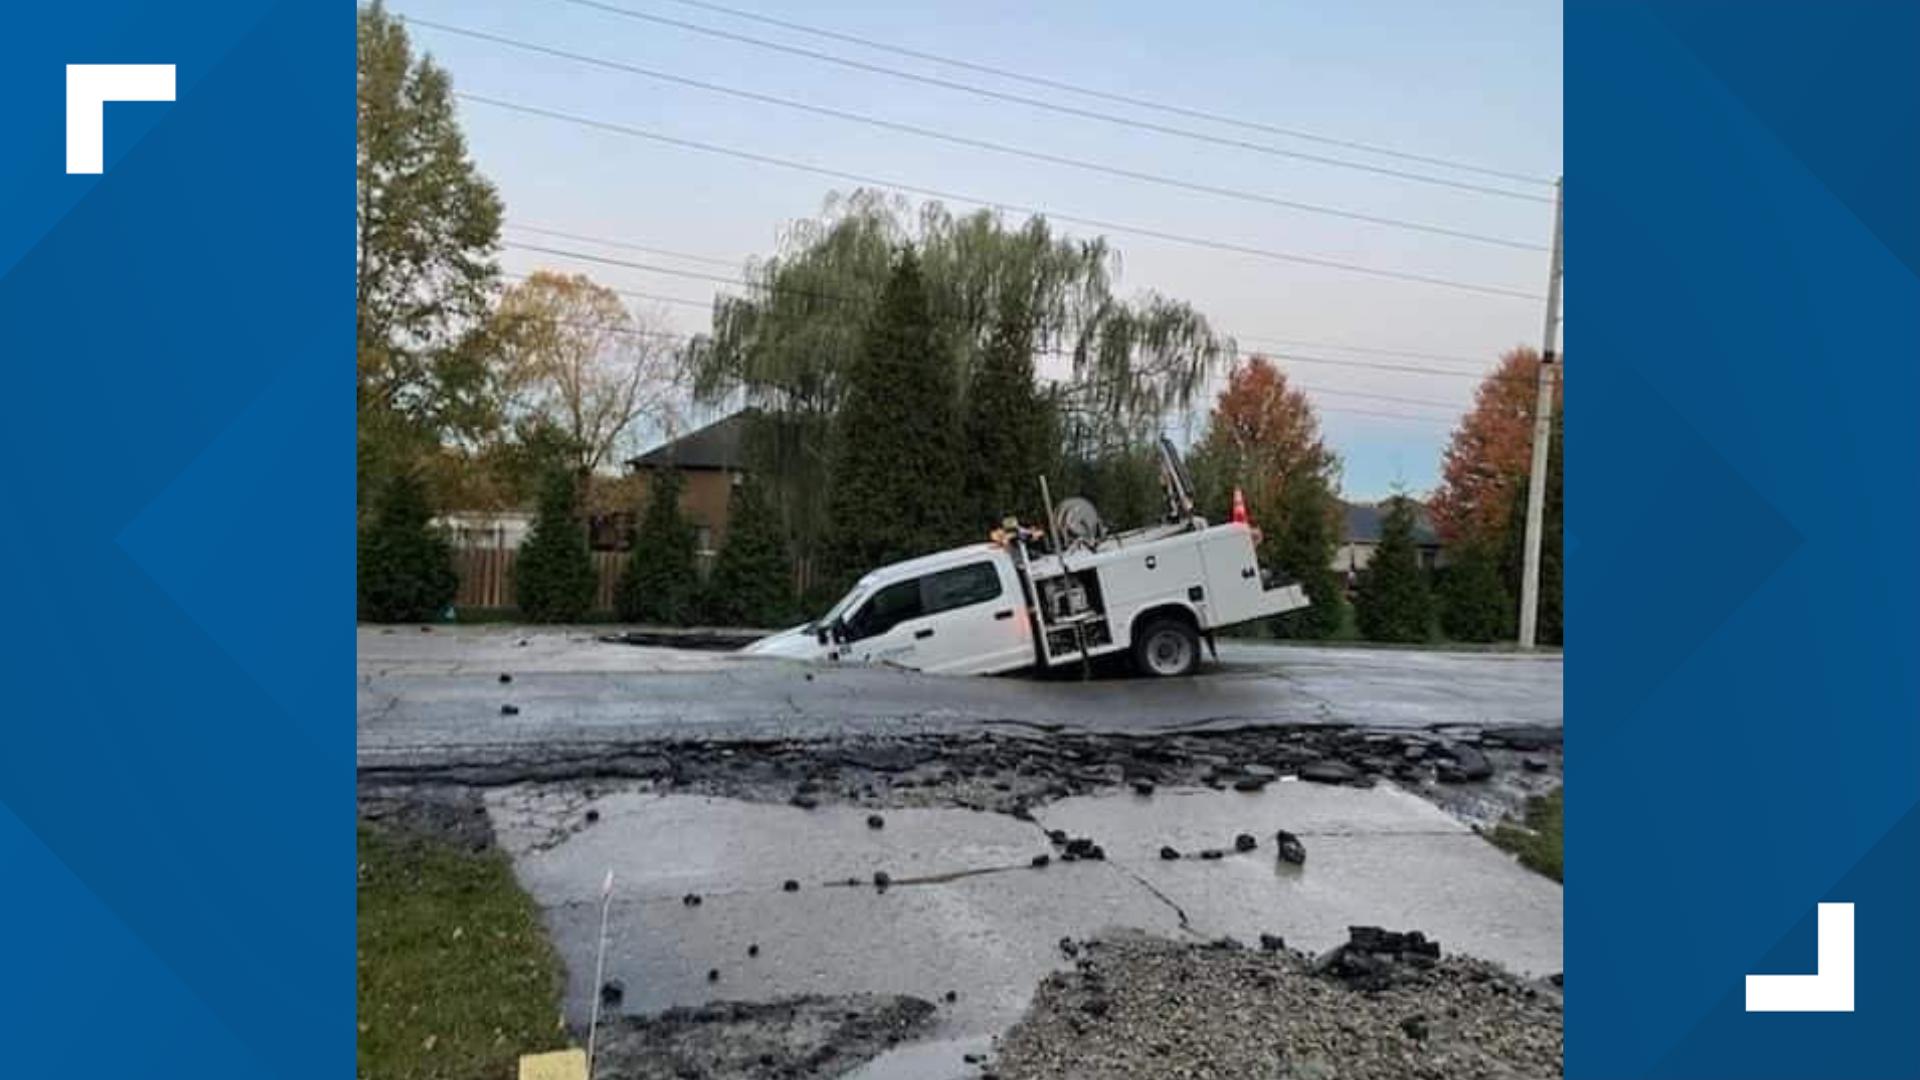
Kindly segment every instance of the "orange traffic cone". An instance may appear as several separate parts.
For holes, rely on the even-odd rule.
[[[1250,524],[1247,510],[1242,490],[1236,486],[1233,492],[1233,497],[1231,515],[1232,522],[1239,524]]]

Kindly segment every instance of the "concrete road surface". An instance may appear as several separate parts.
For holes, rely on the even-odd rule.
[[[1222,643],[1220,661],[1193,678],[1173,680],[931,676],[896,669],[812,666],[704,652],[602,643],[595,632],[507,627],[363,628],[358,633],[358,743],[361,762],[390,764],[472,748],[619,742],[672,737],[774,737],[954,730],[1004,723],[1141,731],[1264,723],[1345,723],[1385,727],[1560,723],[1563,666],[1559,656]]]
[[[489,813],[521,879],[539,904],[568,970],[565,1010],[579,1024],[592,1006],[601,883],[611,870],[614,882],[605,972],[626,988],[622,1009],[638,1014],[718,1000],[766,1000],[800,994],[907,994],[942,1004],[929,1040],[872,1062],[862,1077],[963,1076],[962,1054],[980,1052],[1023,1013],[1040,978],[1071,963],[1058,942],[1123,928],[1199,943],[1230,935],[1252,947],[1263,933],[1280,934],[1291,947],[1319,953],[1345,940],[1351,924],[1423,929],[1447,950],[1481,957],[1535,977],[1561,969],[1561,888],[1530,873],[1434,806],[1390,785],[1367,790],[1301,783],[1279,783],[1258,794],[1198,790],[1075,797],[1037,809],[1035,822],[957,809],[888,809],[884,829],[869,828],[864,808],[828,807],[815,810],[686,795],[613,792],[590,798],[569,790],[535,786],[496,789],[487,796]],[[1034,855],[1060,855],[1045,834],[1051,827],[1101,843],[1106,859],[1032,867]],[[1303,867],[1278,862],[1273,836],[1281,827],[1300,835],[1309,853]],[[1258,848],[1208,862],[1190,853],[1232,846],[1241,831],[1256,836]],[[1190,854],[1175,862],[1159,858],[1162,844]],[[876,870],[892,878],[885,891],[872,884]]]

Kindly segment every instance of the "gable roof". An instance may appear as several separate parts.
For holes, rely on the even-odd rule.
[[[745,433],[755,410],[748,409],[737,412],[651,450],[626,462],[630,468],[647,470],[676,467],[683,470],[720,470],[737,471],[745,468],[743,446]]]
[[[1343,541],[1349,543],[1380,543],[1386,511],[1385,503],[1352,503],[1343,501]],[[1439,546],[1441,542],[1431,522],[1430,516],[1425,505],[1415,501],[1416,511],[1413,531],[1415,543],[1420,546]]]

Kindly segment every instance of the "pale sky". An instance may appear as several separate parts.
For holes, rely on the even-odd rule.
[[[1551,178],[1561,170],[1561,13],[1559,3],[1494,0],[1316,3],[1239,0],[1202,5],[1110,0],[881,2],[877,0],[718,0],[727,6],[883,42],[1149,100],[1528,176]],[[1166,232],[1528,293],[1545,293],[1546,253],[1333,217],[1036,162],[594,67],[414,25],[413,40],[450,71],[458,91],[888,180]],[[1172,137],[822,63],[560,0],[388,0],[393,12],[732,87],[1146,173],[1545,247],[1551,206]],[[826,192],[854,184],[462,101],[459,115],[478,165],[501,191],[509,224],[554,229],[727,260],[722,266],[514,232],[506,238],[728,277],[749,254],[769,255],[786,223],[819,214]],[[1324,359],[1481,373],[1511,346],[1540,344],[1543,302],[1388,279],[1109,232],[1121,257],[1120,294],[1151,289],[1189,301],[1248,349],[1268,348]],[[1344,494],[1357,499],[1432,488],[1449,429],[1472,397],[1474,378],[1281,360],[1318,406],[1327,439],[1344,459]],[[1123,105],[823,39],[666,0],[599,0],[595,2],[991,89],[1284,149],[1547,197],[1549,188]],[[608,285],[707,303],[725,284],[507,249],[501,263],[509,274],[544,266],[583,272]],[[671,330],[705,330],[704,307],[677,303],[653,309]],[[1056,230],[1088,236],[1100,230],[1056,221]],[[1367,348],[1462,358],[1404,357]]]

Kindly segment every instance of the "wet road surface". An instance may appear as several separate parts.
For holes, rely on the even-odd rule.
[[[594,633],[487,627],[359,630],[358,743],[361,763],[390,763],[493,747],[630,742],[656,738],[774,738],[960,730],[994,724],[1053,725],[1130,732],[1271,723],[1342,723],[1386,727],[1561,723],[1562,662],[1559,656],[1222,643],[1220,661],[1193,678],[1178,680],[942,677],[886,668],[819,667],[711,653],[601,643]]]

